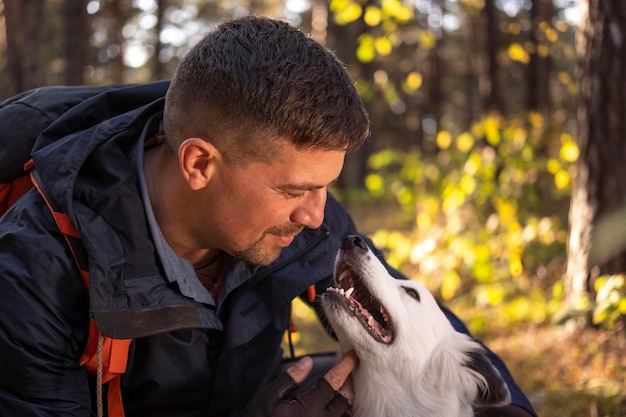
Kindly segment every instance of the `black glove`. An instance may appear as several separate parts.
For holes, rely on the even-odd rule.
[[[350,406],[346,398],[334,390],[325,378],[320,378],[314,386],[307,391],[294,397],[295,393],[299,386],[287,372],[283,372],[262,391],[246,417],[342,417]]]

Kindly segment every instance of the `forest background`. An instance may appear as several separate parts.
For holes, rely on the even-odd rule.
[[[626,416],[626,365],[623,315],[626,311],[626,165],[622,162],[626,157],[626,2],[617,0],[215,0],[5,0],[1,3],[0,57],[1,99],[39,86],[147,82],[171,77],[179,59],[204,33],[223,18],[255,13],[287,19],[333,50],[348,66],[366,103],[372,119],[372,137],[361,150],[350,156],[334,192],[348,206],[360,228],[386,253],[391,264],[424,283],[466,322],[474,334],[502,356],[541,416]],[[293,304],[298,332],[291,337],[296,355],[337,348],[302,303]]]

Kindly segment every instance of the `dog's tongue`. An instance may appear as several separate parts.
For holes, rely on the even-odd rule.
[[[369,291],[361,284],[356,286],[359,288],[355,290],[355,286],[352,286],[346,290],[342,288],[336,288],[332,287],[327,290],[336,292],[343,296],[348,303],[349,308],[359,319],[367,327],[369,332],[375,334],[375,338],[384,343],[388,343],[392,341],[393,337],[393,333],[388,316],[382,305],[378,303]],[[360,282],[351,280],[350,284],[360,284]]]
[[[356,314],[360,314],[363,319],[369,328],[377,334],[383,342],[388,343],[392,340],[393,332],[385,326],[388,322],[386,313],[383,307],[379,304],[379,310],[373,314],[356,299],[350,296],[349,300],[351,307],[354,306],[352,310]],[[381,322],[375,318],[374,314],[380,317]]]

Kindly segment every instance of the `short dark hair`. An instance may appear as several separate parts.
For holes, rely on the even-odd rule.
[[[164,118],[164,128],[170,149],[177,150],[182,141],[190,137],[199,137],[213,142],[229,158],[244,162],[251,160],[270,158],[282,143],[278,138],[286,139],[300,149],[343,150],[349,152],[360,146],[369,134],[369,121],[367,113],[353,81],[342,62],[330,51],[289,23],[264,17],[249,16],[225,21],[210,32],[187,54],[178,67],[166,96]]]

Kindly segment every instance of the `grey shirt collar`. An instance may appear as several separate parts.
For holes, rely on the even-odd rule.
[[[162,263],[166,277],[170,283],[177,283],[181,293],[185,296],[193,299],[199,302],[214,306],[216,305],[214,298],[198,279],[192,264],[187,260],[176,255],[163,236],[154,214],[152,208],[147,190],[147,186],[144,171],[144,146],[136,146],[136,156],[140,191],[149,227],[157,253]]]

